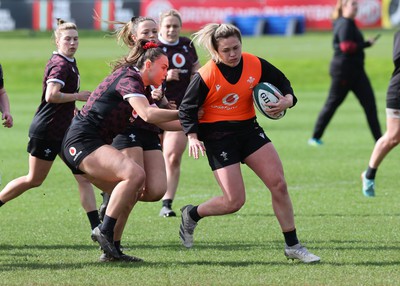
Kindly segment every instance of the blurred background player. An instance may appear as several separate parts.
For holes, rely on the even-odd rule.
[[[399,94],[400,86],[400,31],[397,31],[394,36],[393,51],[393,58],[394,68],[387,91],[386,100],[386,126],[387,130],[381,138],[379,138],[375,145],[370,158],[367,170],[363,172],[361,176],[362,180],[362,192],[367,197],[371,197],[375,196],[375,178],[377,170],[379,166],[386,156],[393,148],[399,144],[400,140],[400,92]]]
[[[79,91],[80,87],[80,76],[75,57],[74,56],[78,49],[79,43],[79,38],[76,24],[59,19],[58,18],[57,27],[54,32],[55,42],[57,47],[57,51],[53,53],[46,66],[43,81],[43,90],[40,104],[35,114],[29,130],[29,141],[27,149],[29,153],[29,171],[27,175],[15,179],[8,183],[0,193],[0,206],[24,193],[26,190],[40,186],[44,181],[49,173],[55,159],[61,150],[61,145],[65,132],[70,124],[75,112],[75,101],[86,101],[90,94],[90,91]],[[100,222],[98,215],[94,193],[90,182],[85,179],[81,176],[75,176],[77,181],[80,194],[81,203],[87,214],[93,230]]]
[[[13,118],[10,112],[10,105],[8,96],[4,87],[3,71],[0,63],[0,111],[2,114],[3,126],[9,128],[13,127]]]
[[[199,60],[194,46],[189,38],[180,36],[182,25],[182,20],[180,14],[175,10],[171,9],[160,14],[160,30],[158,39],[160,46],[166,53],[169,60],[169,68],[166,80],[166,97],[171,104],[179,108],[183,97],[193,75],[200,67]],[[164,131],[162,135],[162,142],[167,178],[167,190],[162,199],[162,206],[159,215],[165,217],[173,217],[177,215],[172,209],[172,205],[178,186],[180,175],[180,171],[182,156],[187,144],[187,138],[182,131]]]
[[[358,9],[358,2],[355,0],[338,0],[333,15],[333,44],[334,54],[330,66],[331,84],[328,97],[319,115],[313,131],[312,138],[307,141],[310,146],[319,146],[323,144],[321,139],[325,130],[337,109],[344,101],[349,91],[353,92],[363,108],[374,140],[377,141],[382,135],[377,113],[376,103],[372,87],[364,68],[364,49],[373,45],[378,38],[371,38],[365,42],[361,31],[356,27],[355,19]]]

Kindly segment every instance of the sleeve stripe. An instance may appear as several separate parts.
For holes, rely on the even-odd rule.
[[[146,98],[147,97],[143,94],[137,93],[133,93],[131,94],[127,94],[122,97],[124,98],[122,99],[127,100],[132,97],[142,97]]]
[[[60,83],[63,88],[65,86],[65,82],[62,81],[58,79],[53,78],[55,79],[48,79],[46,82],[46,84],[51,83],[49,82]]]

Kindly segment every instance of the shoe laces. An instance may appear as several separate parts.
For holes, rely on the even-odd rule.
[[[187,215],[187,216],[185,220],[185,229],[189,234],[193,234],[195,228],[197,224],[190,216],[188,212]]]
[[[313,257],[314,255],[307,250],[307,248],[301,245],[300,247],[294,250],[294,253],[300,256],[307,257]]]

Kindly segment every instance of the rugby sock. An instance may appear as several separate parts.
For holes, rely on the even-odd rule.
[[[199,216],[199,215],[197,211],[198,206],[196,206],[192,208],[189,212],[190,217],[196,222],[197,222],[203,217]]]
[[[3,203],[0,199],[0,208],[3,204],[4,206],[4,201]]]
[[[117,219],[110,217],[107,215],[105,215],[101,228],[101,232],[106,235],[109,239],[113,240],[114,230],[114,229]]]
[[[115,246],[117,250],[122,252],[121,249],[121,241],[114,241],[114,246]]]
[[[96,210],[88,212],[87,211],[87,215],[90,222],[91,228],[92,230],[98,226],[101,223],[99,218],[98,211]]]
[[[297,229],[292,230],[294,231],[284,232],[283,233],[285,239],[286,245],[288,245],[290,247],[295,245],[299,243],[299,241],[297,237],[296,230]]]
[[[365,177],[368,179],[375,179],[376,174],[377,170],[376,168],[372,168],[368,166],[368,168],[366,172]]]
[[[171,199],[164,199],[166,200],[162,200],[162,206],[165,207],[171,208],[173,200]]]

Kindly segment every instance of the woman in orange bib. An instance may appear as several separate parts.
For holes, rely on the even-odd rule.
[[[228,24],[209,24],[194,35],[194,40],[209,52],[211,59],[193,77],[179,109],[179,117],[189,144],[189,155],[197,159],[201,155],[207,154],[209,164],[222,191],[222,195],[210,199],[197,206],[187,205],[182,208],[182,221],[180,227],[180,237],[184,246],[188,248],[193,247],[193,232],[199,220],[205,217],[229,214],[236,212],[244,205],[246,195],[240,164],[247,164],[271,192],[273,209],[280,225],[285,239],[285,254],[288,259],[298,259],[305,263],[317,262],[321,259],[301,245],[297,237],[292,205],[285,180],[281,161],[273,145],[257,122],[252,95],[253,88],[260,82],[268,82],[278,87],[284,96],[279,96],[278,103],[270,103],[272,113],[278,114],[282,111],[295,105],[297,100],[289,81],[281,71],[265,60],[247,53],[242,53],[241,33],[235,26]],[[204,113],[199,119],[198,112],[201,107]]]

